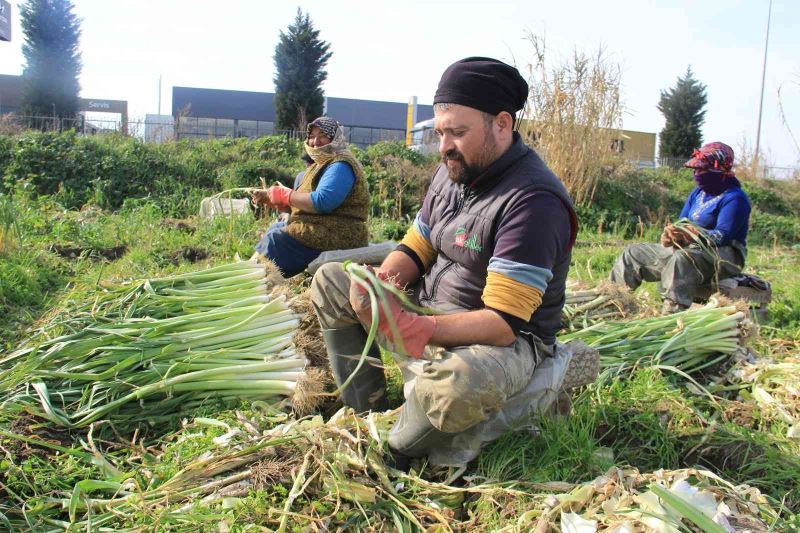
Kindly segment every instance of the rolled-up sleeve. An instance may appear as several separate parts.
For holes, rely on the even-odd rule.
[[[482,298],[486,307],[498,311],[516,332],[522,323],[527,323],[542,302],[542,298],[553,275],[553,268],[570,246],[571,222],[569,213],[561,200],[549,193],[535,192],[519,200],[506,214],[498,227],[494,250],[488,268],[486,284]]]

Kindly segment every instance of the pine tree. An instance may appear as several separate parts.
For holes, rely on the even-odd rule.
[[[688,159],[694,149],[699,147],[702,142],[702,136],[701,129],[705,119],[705,107],[707,102],[706,87],[693,77],[692,68],[688,67],[684,77],[679,78],[675,87],[661,93],[658,109],[664,115],[666,122],[660,134],[659,152],[661,157],[681,158]]]
[[[80,21],[73,12],[73,6],[71,0],[29,0],[20,7],[21,23],[25,39],[22,49],[26,62],[23,72],[24,87],[22,97],[22,112],[31,116],[55,116],[61,118],[75,118],[78,112],[80,84],[81,58],[79,49]]]
[[[278,129],[296,129],[304,127],[304,123],[321,115],[323,111],[324,97],[321,85],[328,76],[324,68],[333,53],[329,51],[331,44],[319,39],[319,31],[315,30],[309,15],[304,13],[298,8],[294,22],[285,33],[281,30],[279,42],[275,50],[274,59],[277,73],[274,80],[276,91],[274,103],[276,114],[276,124]]]

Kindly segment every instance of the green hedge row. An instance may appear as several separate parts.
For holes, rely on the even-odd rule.
[[[0,136],[0,192],[11,193],[20,183],[26,183],[41,195],[48,195],[67,208],[78,208],[88,203],[115,211],[128,199],[146,198],[159,205],[166,216],[185,216],[196,212],[203,196],[234,187],[258,186],[262,177],[269,183],[278,181],[289,185],[304,164],[298,159],[303,150],[300,142],[277,136],[257,139],[228,139],[173,142],[157,145],[122,136],[78,136],[73,133],[45,133],[31,132],[16,137]],[[693,185],[689,170],[661,169],[628,171],[600,179],[591,205],[579,207],[583,228],[604,228],[634,234],[644,225],[658,224],[676,217]],[[417,210],[435,162],[396,143],[380,143],[365,150],[353,149],[364,166],[372,193],[372,216],[391,218],[404,228]],[[800,243],[800,184],[791,182],[749,181],[743,184],[755,207],[751,227],[753,239],[771,242],[775,239]]]
[[[0,172],[3,190],[10,191],[20,182],[28,181],[40,195],[53,195],[64,207],[77,208],[87,203],[93,203],[105,209],[118,209],[127,198],[150,197],[164,209],[165,214],[179,216],[196,210],[198,196],[231,187],[257,185],[261,176],[271,181],[288,181],[302,166],[299,144],[280,137],[272,137],[251,141],[245,139],[196,142],[184,141],[159,145],[147,144],[135,139],[118,136],[83,137],[70,133],[29,133],[15,138],[0,136]]]
[[[16,137],[0,136],[0,192],[11,193],[20,183],[29,183],[39,195],[50,195],[66,208],[79,208],[89,202],[105,209],[117,210],[126,199],[149,198],[160,206],[167,216],[183,216],[195,213],[203,196],[236,187],[258,187],[263,177],[268,184],[279,182],[289,185],[305,164],[299,159],[303,148],[300,142],[277,136],[250,139],[189,140],[160,144],[151,144],[123,136],[79,136],[73,133],[46,133],[32,132]],[[386,174],[397,168],[411,169],[417,181],[423,181],[428,177],[431,160],[396,143],[382,143],[364,151],[353,149],[364,165],[373,191],[383,191],[373,201],[373,215],[380,215],[394,206],[395,187],[380,187],[378,182],[393,184]],[[403,204],[402,215],[408,215],[418,208],[418,191],[403,187],[403,192],[413,199]]]

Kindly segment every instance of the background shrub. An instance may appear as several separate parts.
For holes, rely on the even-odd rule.
[[[117,135],[79,136],[74,133],[31,132],[15,136],[0,136],[0,192],[12,194],[24,185],[35,195],[49,198],[67,209],[78,209],[89,203],[111,212],[120,209],[126,201],[146,198],[167,216],[184,217],[196,213],[203,197],[231,188],[260,186],[260,177],[270,184],[277,182],[289,186],[305,165],[299,158],[303,150],[301,142],[278,136],[250,139],[183,140],[156,145]],[[584,202],[578,209],[582,229],[601,233],[608,231],[622,232],[627,237],[642,236],[647,228],[659,226],[677,217],[694,184],[689,169],[636,169],[628,164],[606,168],[597,178],[592,203]],[[381,142],[363,150],[353,147],[353,152],[364,167],[371,193],[371,216],[393,222],[373,224],[376,237],[395,238],[416,214],[437,164],[437,158],[424,156],[397,142]],[[749,179],[741,181],[754,206],[751,222],[751,241],[800,243],[800,182]]]

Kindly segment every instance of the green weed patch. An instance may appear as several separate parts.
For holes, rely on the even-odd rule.
[[[509,433],[487,447],[453,486],[440,483],[450,474],[416,460],[410,474],[392,471],[389,458],[363,419],[340,414],[331,427],[315,419],[281,433],[274,429],[292,418],[247,402],[231,404],[208,402],[155,429],[147,423],[124,435],[105,421],[93,429],[93,451],[88,430],[58,431],[41,419],[0,409],[0,529],[53,529],[101,527],[155,531],[253,530],[253,524],[296,531],[312,528],[415,531],[438,526],[442,531],[556,530],[570,511],[603,524],[600,491],[642,498],[654,482],[667,489],[681,479],[748,513],[750,530],[788,531],[800,526],[796,514],[800,509],[800,445],[779,408],[753,397],[753,383],[719,375],[729,369],[720,367],[698,375],[697,381],[715,396],[713,400],[676,375],[645,368],[576,394],[569,416],[537,420],[536,429]],[[261,232],[271,222],[250,215],[202,220],[194,217],[202,197],[228,187],[259,185],[259,178],[288,183],[302,167],[299,144],[276,139],[168,143],[157,147],[117,137],[81,138],[67,134],[32,134],[17,138],[0,137],[1,225],[11,244],[0,253],[0,356],[11,352],[40,332],[41,324],[67,324],[77,308],[91,306],[99,290],[121,281],[189,272],[250,257]],[[633,241],[656,241],[663,221],[673,216],[693,184],[687,171],[640,171],[599,184],[592,205],[581,207],[581,228],[570,277],[592,287],[605,280],[619,252]],[[800,240],[795,184],[780,189],[768,182],[744,182],[755,208],[747,269],[772,281],[774,294],[767,321],[752,344],[758,362],[795,360],[800,352],[800,252],[791,246]],[[393,143],[355,151],[365,166],[372,194],[372,239],[401,238],[413,218],[433,162]],[[388,368],[391,405],[402,404],[402,378],[396,365]],[[644,304],[656,304],[654,283],[637,291]],[[792,402],[793,388],[786,386],[778,392],[769,388],[772,398]],[[110,258],[96,252],[122,246],[125,252]],[[299,293],[308,288],[308,277],[292,286]],[[326,418],[337,411],[333,400],[326,405]],[[400,170],[409,170],[413,180],[398,179]],[[110,512],[115,497],[129,498]],[[265,446],[266,439],[293,437]],[[311,449],[303,480],[299,474]],[[76,257],[58,254],[72,247]],[[731,486],[747,484],[738,494]]]

